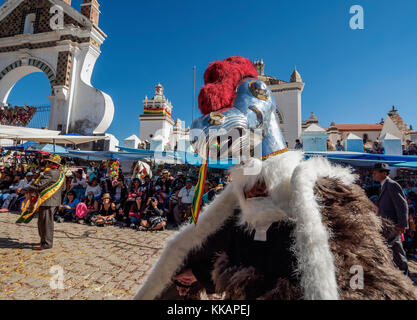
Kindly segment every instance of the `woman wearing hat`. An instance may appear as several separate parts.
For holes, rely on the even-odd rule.
[[[116,206],[113,202],[112,204],[111,196],[109,193],[105,193],[102,198],[103,202],[101,205],[99,210],[97,216],[93,217],[92,220],[93,223],[98,226],[102,226],[114,224],[116,215]]]

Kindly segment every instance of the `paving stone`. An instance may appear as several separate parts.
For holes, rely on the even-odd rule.
[[[42,300],[129,300],[133,298],[137,291],[143,284],[149,270],[159,257],[166,242],[175,232],[169,231],[158,233],[146,233],[128,229],[120,229],[115,227],[99,228],[69,223],[55,224],[55,236],[53,249],[41,252],[33,252],[29,246],[21,244],[33,244],[39,242],[35,218],[29,225],[15,225],[16,216],[11,214],[1,214],[0,219],[0,233],[4,240],[0,240],[0,299],[11,300],[31,299]],[[53,266],[63,267],[64,290],[56,290],[51,288],[50,281],[56,274],[50,272]]]

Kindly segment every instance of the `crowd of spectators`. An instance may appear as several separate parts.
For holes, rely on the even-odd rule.
[[[116,225],[123,228],[128,227],[143,231],[148,230],[164,230],[167,226],[175,228],[191,218],[191,207],[193,202],[195,186],[197,182],[198,168],[184,165],[178,166],[171,165],[153,166],[152,174],[147,174],[136,177],[124,176],[121,169],[117,178],[108,176],[107,164],[103,161],[80,166],[73,163],[66,163],[67,172],[62,194],[62,203],[55,214],[55,221],[59,223],[67,222],[76,223],[81,223],[98,226]],[[10,158],[8,153],[3,155],[0,167],[0,205],[3,211],[19,212],[22,203],[27,197],[20,191],[35,181],[43,170],[45,165],[43,157],[39,155],[22,156],[17,152]],[[225,171],[210,172],[205,185],[203,204],[209,203],[217,193],[221,192],[229,180]]]
[[[94,226],[116,225],[123,228],[132,228],[143,231],[148,230],[163,230],[168,227],[174,228],[191,218],[191,210],[198,173],[198,167],[168,165],[152,167],[152,174],[135,177],[130,176],[124,177],[121,169],[118,178],[109,178],[106,162],[96,163],[84,163],[84,167],[78,163],[67,163],[66,167],[71,168],[66,174],[66,179],[62,194],[62,203],[56,212],[55,217],[56,222],[82,223]],[[35,181],[44,169],[44,158],[49,157],[36,154],[9,153],[3,153],[0,159],[0,211],[9,211],[19,213],[21,205],[26,197],[21,191]],[[417,258],[417,181],[416,176],[408,175],[409,180],[398,181],[403,187],[409,206],[410,228],[407,233],[404,246],[411,257]],[[219,170],[214,172],[210,172],[204,187],[203,204],[207,204],[229,183],[228,172]],[[381,186],[372,179],[372,169],[359,168],[355,171],[359,177],[359,183],[373,203],[377,201]]]

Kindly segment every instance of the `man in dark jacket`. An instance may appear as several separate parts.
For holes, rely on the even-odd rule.
[[[379,198],[377,202],[378,208],[378,215],[391,221],[395,224],[397,233],[393,239],[387,239],[392,249],[394,263],[396,264],[398,268],[408,275],[408,262],[405,251],[404,251],[401,239],[401,235],[404,234],[409,227],[408,220],[408,206],[406,198],[400,185],[389,177],[390,171],[388,164],[377,164],[374,168],[373,175],[374,179],[381,184],[381,190]]]
[[[39,209],[38,226],[38,230],[41,241],[38,246],[33,249],[39,251],[53,248],[54,219],[54,213],[61,204],[61,200],[62,186],[50,197],[43,203]],[[60,170],[59,170],[61,159],[59,156],[55,156],[47,160],[47,168],[37,184],[29,186],[21,191],[27,193],[34,192],[39,193],[56,184],[60,177]]]

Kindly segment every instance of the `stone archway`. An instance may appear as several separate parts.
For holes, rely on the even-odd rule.
[[[80,12],[71,6],[71,0],[7,0],[0,8],[0,103],[6,104],[10,93],[16,83],[26,75],[37,72],[43,72],[47,77],[51,85],[50,106],[49,129],[60,131],[64,133],[78,133],[88,135],[101,135],[105,133],[111,124],[114,116],[114,105],[110,96],[94,87],[91,83],[91,78],[95,64],[101,52],[101,46],[107,36],[98,26],[99,17],[98,0],[83,0]]]
[[[50,83],[51,87],[51,95],[54,95],[54,88],[56,81],[56,75],[54,70],[47,63],[35,58],[25,58],[16,61],[9,65],[0,72],[0,103],[6,105],[10,93],[16,84],[24,77],[32,73],[43,72],[47,77]]]

